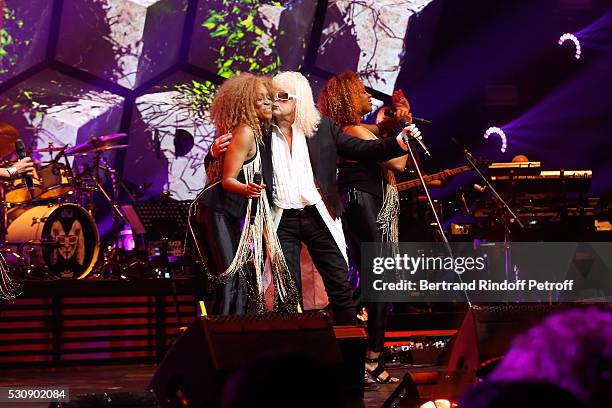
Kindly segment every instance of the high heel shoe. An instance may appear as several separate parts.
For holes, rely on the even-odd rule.
[[[386,384],[395,383],[399,382],[399,378],[394,377],[386,371],[383,360],[379,357],[377,358],[366,358],[366,364],[377,364],[376,368],[371,370],[366,367],[366,371],[371,378],[380,384]],[[381,375],[386,372],[387,374],[386,378],[381,378]]]

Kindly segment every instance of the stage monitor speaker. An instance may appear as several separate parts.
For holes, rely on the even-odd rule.
[[[442,364],[447,363],[449,372],[459,371],[474,374],[481,366],[485,362],[504,355],[507,351],[513,339],[519,334],[526,331],[554,311],[561,310],[559,305],[528,304],[516,305],[473,306],[467,313],[458,331],[449,344],[443,358]]]
[[[275,313],[263,315],[208,317],[198,319],[174,343],[158,367],[150,383],[150,388],[154,390],[161,407],[166,407],[186,405],[192,408],[215,407],[220,404],[224,384],[232,373],[251,361],[277,353],[303,353],[326,369],[334,371],[334,377],[345,383],[341,385],[343,397],[352,407],[354,402],[362,400],[366,342],[365,331],[360,327],[339,328],[336,335],[327,314],[321,313],[285,314]],[[270,392],[274,392],[274,384],[270,384]]]

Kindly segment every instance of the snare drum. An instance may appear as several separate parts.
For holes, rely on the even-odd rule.
[[[22,177],[17,178],[6,182],[5,203],[20,204],[25,203],[35,198],[38,198],[42,190],[41,184],[38,172],[35,166],[32,177],[33,186],[35,197],[31,197],[30,193],[24,182]]]
[[[73,191],[73,178],[71,170],[64,164],[55,162],[51,162],[45,166],[41,167],[38,171],[42,191],[38,197],[40,199],[53,199],[61,197],[70,193]]]
[[[99,240],[98,229],[92,216],[79,205],[65,203],[50,205],[26,206],[18,207],[10,210],[7,215],[8,223],[6,241],[8,245],[23,245],[27,248],[31,248],[29,263],[37,267],[43,268],[59,278],[83,278],[91,272],[97,260],[99,252]]]

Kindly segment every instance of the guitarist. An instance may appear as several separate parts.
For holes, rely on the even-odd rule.
[[[338,159],[338,185],[345,210],[343,217],[343,225],[353,264],[359,268],[361,242],[398,242],[399,197],[395,184],[394,172],[404,172],[409,157],[405,155],[382,163]],[[394,103],[397,117],[388,119],[376,125],[361,124],[361,117],[372,110],[371,96],[355,73],[348,71],[329,79],[319,98],[319,109],[322,114],[330,117],[347,135],[364,140],[375,140],[395,130],[399,118],[411,121],[410,106],[404,97],[402,103]],[[367,315],[368,348],[366,354],[366,370],[368,382],[375,382],[383,384],[400,381],[387,372],[380,357],[384,342],[389,304],[385,302],[366,303]],[[372,271],[359,271],[363,275]]]

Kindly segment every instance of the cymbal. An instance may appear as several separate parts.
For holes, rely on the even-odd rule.
[[[128,135],[124,133],[120,133],[118,134],[114,134],[106,135],[98,137],[99,140],[107,144],[115,143],[124,138]]]
[[[127,134],[110,134],[112,135],[96,136],[92,137],[87,141],[73,147],[66,149],[65,154],[68,155],[83,154],[87,154],[99,151],[95,149],[97,149],[111,145],[115,144],[127,136]]]
[[[102,152],[119,149],[127,148],[129,146],[127,145],[114,145],[110,146],[104,146],[80,153],[76,153],[76,155],[83,156],[96,153]]]
[[[6,156],[15,151],[15,147],[14,142],[19,138],[19,134],[15,128],[9,124],[0,122],[0,157]]]
[[[32,153],[38,153],[51,152],[55,152],[62,151],[66,149],[66,146],[62,147],[50,147],[35,149],[32,150]]]

